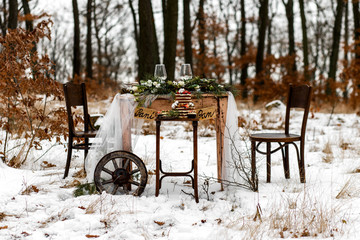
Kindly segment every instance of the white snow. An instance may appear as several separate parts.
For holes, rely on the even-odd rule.
[[[199,185],[200,201],[197,205],[192,197],[183,192],[192,193],[192,188],[186,182],[188,178],[165,178],[159,196],[155,198],[155,175],[149,175],[149,181],[143,194],[139,198],[128,195],[112,195],[104,193],[100,195],[73,196],[74,187],[65,188],[75,180],[73,174],[83,167],[83,152],[75,152],[68,179],[62,179],[66,157],[63,145],[54,147],[41,159],[36,163],[27,165],[24,169],[13,169],[0,164],[0,239],[88,239],[93,236],[97,239],[275,239],[283,237],[302,237],[309,239],[359,239],[360,194],[359,173],[355,173],[360,167],[360,162],[358,146],[360,140],[359,123],[360,118],[354,114],[334,114],[328,125],[330,114],[316,113],[309,118],[306,141],[306,184],[300,184],[295,152],[291,150],[290,163],[291,179],[285,180],[280,153],[272,156],[272,183],[266,183],[265,158],[257,156],[260,182],[258,193],[235,187],[226,187],[222,192],[219,183],[210,180],[209,201],[203,188],[205,177],[216,177],[216,142],[213,131],[201,126],[200,132],[212,133],[210,137],[199,137],[199,168],[200,181]],[[185,171],[189,169],[192,156],[191,132],[185,131],[187,124],[162,123],[161,157],[166,171]],[[140,136],[135,152],[145,163],[148,171],[155,172],[155,135]],[[253,119],[260,120],[261,110],[251,111],[239,104],[240,115],[249,122]],[[327,155],[323,151],[326,145],[330,146],[332,158],[328,163],[323,160]],[[42,168],[38,166],[44,161],[57,165],[51,168]],[[337,198],[340,191],[349,180],[349,186],[346,192]],[[27,195],[23,193],[26,188],[38,189]],[[296,113],[293,121],[300,122],[302,117]],[[257,210],[260,214],[254,222]],[[33,159],[41,153],[34,153]],[[86,179],[77,179],[82,183]],[[247,151],[244,146],[241,151]]]

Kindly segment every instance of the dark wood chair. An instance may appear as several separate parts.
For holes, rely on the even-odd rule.
[[[289,161],[289,145],[291,144],[295,146],[298,160],[300,179],[301,183],[305,183],[306,179],[305,178],[304,153],[305,137],[306,127],[310,104],[311,98],[311,87],[307,85],[296,86],[290,85],[289,88],[285,120],[285,131],[282,133],[259,133],[250,135],[251,145],[251,153],[252,157],[251,161],[252,169],[252,180],[256,187],[258,180],[256,172],[256,152],[266,155],[267,159],[267,182],[270,182],[271,178],[271,154],[281,150],[283,159],[284,173],[286,179],[290,178]],[[299,108],[303,109],[303,116],[300,135],[289,133],[290,117],[290,110],[293,108]],[[262,143],[266,143],[266,152],[262,151],[258,148]],[[277,143],[280,145],[275,149],[271,150],[271,143]],[[299,142],[300,148],[300,152],[296,142]]]
[[[68,118],[69,135],[68,144],[68,149],[67,160],[65,169],[64,178],[68,176],[70,165],[72,153],[72,149],[78,149],[85,150],[84,155],[84,159],[86,159],[91,143],[89,143],[89,138],[94,138],[97,132],[92,125],[90,121],[90,117],[88,111],[86,92],[85,83],[77,84],[71,83],[63,84],[63,88],[65,97],[66,106]],[[84,128],[81,132],[76,130],[73,116],[73,112],[72,108],[82,106],[83,112]],[[74,138],[81,141],[74,143]]]

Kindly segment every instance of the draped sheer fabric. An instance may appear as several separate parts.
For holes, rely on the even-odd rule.
[[[102,123],[85,162],[85,166],[88,182],[93,182],[94,172],[97,164],[103,156],[113,151],[120,150],[126,150],[131,151],[136,145],[144,120],[140,119],[134,118],[134,111],[138,104],[132,94],[117,94],[114,98],[107,112],[102,120]],[[228,102],[226,123],[224,141],[224,160],[222,164],[222,178],[227,180],[227,177],[232,175],[231,171],[228,167],[228,162],[232,161],[231,156],[231,150],[230,137],[234,136],[238,126],[238,113],[234,97],[229,91],[228,96]],[[148,95],[145,100],[144,106],[147,106],[156,99],[157,95]]]
[[[89,153],[85,162],[85,166],[88,182],[93,182],[94,171],[99,160],[105,155],[113,151],[122,150],[132,151],[132,148],[136,145],[144,120],[140,119],[134,118],[134,111],[138,104],[135,100],[135,97],[131,94],[117,94],[114,98],[102,121],[100,128],[89,151]],[[146,97],[145,104],[146,105],[157,97],[153,95]]]

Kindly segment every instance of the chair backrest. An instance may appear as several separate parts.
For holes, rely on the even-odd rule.
[[[312,87],[307,85],[303,85],[295,86],[290,84],[289,88],[287,106],[286,110],[285,127],[285,133],[288,134],[289,132],[290,118],[290,114],[291,108],[301,108],[304,110],[303,115],[303,117],[301,129],[301,137],[304,138],[305,136],[306,127],[309,110],[310,106],[311,98],[311,91]]]
[[[67,111],[69,128],[69,131],[73,133],[75,129],[73,118],[72,107],[81,106],[83,107],[84,121],[84,131],[88,131],[89,122],[88,115],[88,110],[86,92],[85,83],[77,84],[69,82],[70,83],[63,84],[63,88],[64,92]]]

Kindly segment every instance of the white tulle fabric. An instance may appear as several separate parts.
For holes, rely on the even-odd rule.
[[[94,172],[97,164],[102,157],[108,153],[118,150],[126,150],[131,151],[136,144],[144,121],[145,120],[134,118],[134,111],[138,104],[132,94],[117,94],[114,98],[108,110],[103,119],[99,130],[93,142],[93,144],[89,151],[85,164],[88,182],[93,182]],[[145,105],[152,101],[157,96],[148,96],[145,101]],[[130,132],[131,134],[126,134]]]
[[[93,182],[94,172],[97,164],[102,157],[108,153],[118,150],[124,150],[124,146],[123,144],[130,141],[132,146],[125,146],[130,151],[136,145],[144,120],[140,119],[134,118],[134,111],[138,104],[135,100],[134,96],[130,94],[117,94],[114,98],[107,112],[102,120],[101,126],[85,161],[85,166],[88,182]],[[222,163],[222,179],[227,180],[228,177],[233,175],[232,171],[228,167],[228,162],[232,162],[231,155],[231,150],[230,137],[233,137],[237,131],[238,127],[238,113],[234,97],[229,91],[228,96],[228,101],[226,123],[224,141],[224,161]],[[157,95],[148,95],[143,106],[148,106],[152,101],[156,99]],[[131,127],[131,140],[129,140],[128,136],[123,136],[123,133],[129,130]]]
[[[222,179],[230,181],[238,180],[235,173],[234,168],[233,160],[232,155],[232,149],[234,146],[234,144],[240,146],[240,138],[238,132],[238,116],[239,116],[235,99],[232,93],[228,91],[228,98],[227,113],[224,134],[224,146],[222,166]]]

